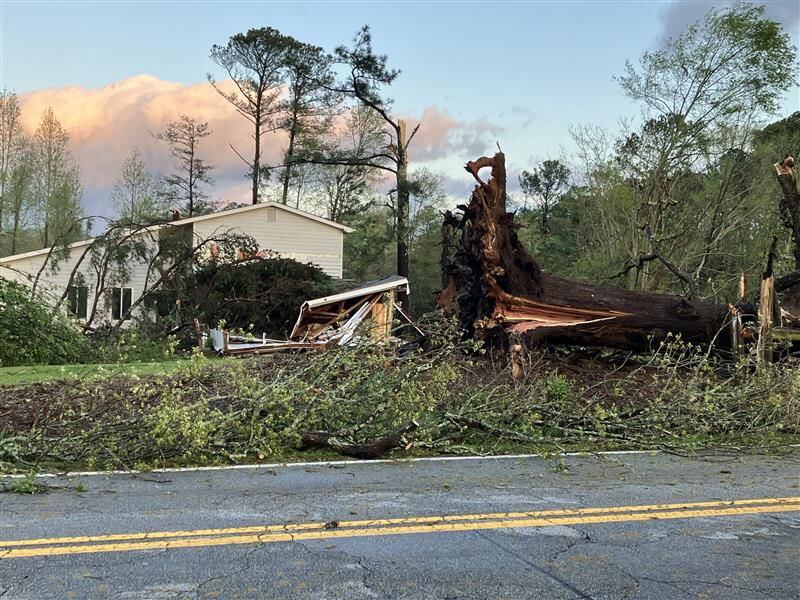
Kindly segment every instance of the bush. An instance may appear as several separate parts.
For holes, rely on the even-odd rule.
[[[224,321],[227,327],[249,330],[274,336],[287,336],[293,327],[301,305],[305,300],[330,294],[334,289],[332,279],[316,266],[285,258],[257,258],[244,263],[232,264],[209,263],[196,271],[194,289],[189,291],[191,302],[199,319],[213,326],[220,321]]]
[[[0,277],[0,366],[9,366],[39,364],[65,364],[86,362],[90,357],[90,347],[85,335],[65,317],[55,312],[49,307],[31,298],[30,289],[17,283],[9,281]]]
[[[158,362],[175,358],[179,342],[177,338],[160,331],[151,324],[144,322],[137,326],[111,331],[99,331],[92,336],[91,340],[94,347],[93,354],[97,363]],[[194,339],[192,335],[192,344]]]

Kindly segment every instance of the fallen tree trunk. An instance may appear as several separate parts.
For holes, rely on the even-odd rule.
[[[364,459],[371,459],[383,456],[393,449],[404,447],[404,436],[412,432],[418,428],[418,424],[415,420],[381,438],[371,442],[360,444],[339,439],[335,433],[323,432],[305,432],[301,434],[301,448],[305,449],[314,448],[321,448],[333,450],[346,455]]]
[[[446,286],[439,296],[439,304],[449,308],[458,315],[461,326],[469,333],[482,338],[520,334],[528,341],[552,341],[640,350],[650,348],[672,335],[679,335],[683,340],[699,344],[717,343],[730,346],[729,307],[717,303],[686,299],[679,296],[640,292],[580,283],[553,276],[543,271],[537,260],[529,256],[517,237],[514,216],[506,211],[506,172],[503,152],[490,157],[483,157],[467,164],[466,168],[477,180],[469,205],[459,207],[464,213],[455,226],[453,214],[445,214],[446,223],[460,231],[460,240],[452,260],[443,266]],[[483,167],[491,167],[491,179],[485,183],[478,174]]]

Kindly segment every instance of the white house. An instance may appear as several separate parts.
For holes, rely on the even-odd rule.
[[[62,305],[78,319],[90,319],[94,323],[122,318],[143,294],[156,288],[161,268],[155,268],[153,258],[141,257],[129,259],[120,273],[113,273],[102,267],[103,256],[97,251],[99,237],[70,244],[65,250],[48,248],[0,258],[0,277],[33,286],[45,296],[55,301],[64,298]],[[215,244],[202,242],[226,234],[244,234],[255,240],[260,250],[270,251],[280,256],[315,265],[334,278],[342,278],[344,234],[353,231],[348,227],[279,203],[266,202],[259,204],[178,220],[137,231],[136,235],[145,248],[151,247],[150,257],[154,256],[165,231],[182,231],[194,241],[192,247],[200,247],[199,252],[208,256],[214,254]],[[142,315],[140,308],[132,313]]]

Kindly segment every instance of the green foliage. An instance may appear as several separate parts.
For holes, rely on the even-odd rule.
[[[349,279],[361,281],[376,279],[394,271],[395,250],[394,245],[394,232],[391,226],[391,216],[386,208],[375,208],[358,213],[346,222],[354,229],[353,233],[346,235],[344,241],[344,276]]]
[[[146,363],[168,361],[176,358],[179,341],[174,335],[165,335],[145,322],[133,327],[108,331],[101,331],[91,338],[94,349],[96,360],[108,363]]]
[[[90,356],[88,340],[71,322],[45,305],[31,298],[28,287],[0,278],[0,358],[0,366],[10,366],[32,364],[63,364],[85,362]]]
[[[288,258],[258,258],[241,263],[211,262],[201,266],[194,274],[192,289],[187,290],[189,305],[202,322],[214,324],[222,320],[230,327],[278,336],[287,336],[295,322],[301,305],[305,300],[330,294],[333,290],[333,282],[322,270],[312,264],[304,264]]]
[[[549,227],[548,218],[553,207],[558,201],[567,186],[570,174],[569,168],[558,160],[550,160],[544,161],[532,171],[523,170],[518,179],[520,188],[527,201],[531,201],[536,207],[541,217],[541,228],[544,233],[548,233]]]
[[[448,203],[442,188],[441,177],[426,169],[419,169],[411,175],[409,184],[411,198],[408,231],[408,239],[410,259],[410,284],[412,292],[410,299],[412,314],[419,316],[434,308],[434,295],[441,287],[441,209]],[[363,211],[347,222],[355,231],[345,237],[344,250],[345,277],[361,281],[379,278],[396,271],[396,244],[393,207],[374,206],[369,210]]]
[[[12,481],[8,488],[9,491],[16,494],[27,495],[33,495],[38,494],[44,491],[45,487],[35,482],[35,479],[37,475],[37,471],[33,469],[30,469],[23,478]]]
[[[165,394],[155,409],[146,415],[145,423],[157,447],[162,451],[177,452],[189,459],[206,451],[212,439],[212,435],[219,425],[219,421],[222,415],[219,411],[210,409],[206,401],[191,401],[179,390],[171,389]]]
[[[304,431],[331,432],[342,443],[369,443],[414,420],[420,425],[410,438],[418,452],[486,454],[521,451],[557,452],[569,448],[674,448],[778,446],[794,442],[800,435],[800,376],[790,367],[775,365],[755,370],[749,358],[720,374],[725,365],[676,338],[660,346],[652,355],[628,358],[624,366],[594,364],[590,382],[565,376],[558,360],[547,354],[532,354],[524,378],[512,381],[503,356],[487,353],[473,341],[460,341],[454,321],[430,316],[422,324],[430,334],[423,345],[406,347],[395,353],[378,344],[248,360],[208,360],[198,353],[171,375],[99,381],[78,381],[9,389],[5,399],[10,411],[0,425],[0,468],[11,469],[55,461],[92,468],[151,468],[173,464],[212,464],[285,459],[296,454]],[[48,414],[34,422],[29,415],[47,397]]]

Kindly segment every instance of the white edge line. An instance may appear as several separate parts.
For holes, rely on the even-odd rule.
[[[264,463],[216,466],[182,467],[154,469],[145,471],[133,470],[84,471],[49,473],[38,473],[35,478],[49,478],[140,474],[198,472],[240,470],[257,470],[283,468],[339,466],[386,464],[397,464],[421,462],[436,462],[519,459],[534,458],[551,458],[555,456],[573,456],[577,457],[590,456],[647,455],[660,455],[664,453],[659,450],[619,450],[615,451],[578,451],[553,454],[536,453],[482,456],[473,455],[469,456],[416,457],[410,458],[358,460],[354,459],[319,461]],[[26,478],[27,474],[0,474],[0,480]],[[800,444],[788,444],[789,448],[800,448]]]
[[[54,473],[37,473],[36,478],[76,477],[85,476],[116,475],[163,473],[172,473],[260,469],[339,466],[353,465],[396,464],[420,462],[438,462],[484,460],[518,459],[551,457],[551,454],[519,454],[484,456],[454,456],[359,460],[351,459],[319,461],[241,464],[233,465],[165,468],[155,469],[145,471],[137,470],[79,471],[66,471]],[[643,454],[656,455],[662,452],[655,450],[621,450],[617,451],[582,451],[558,453],[558,456],[628,455],[635,454]],[[27,474],[0,474],[0,479],[18,479],[27,477]]]

